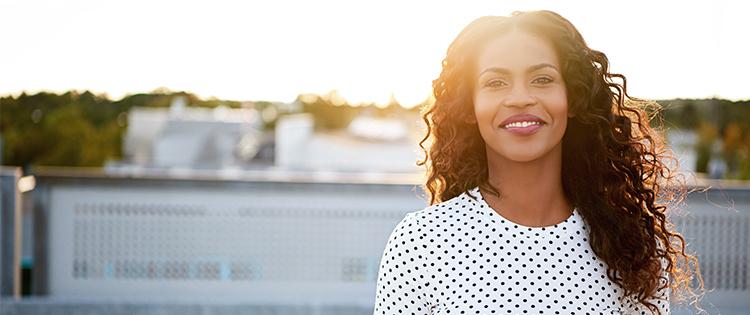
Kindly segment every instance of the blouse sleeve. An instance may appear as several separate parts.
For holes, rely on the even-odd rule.
[[[422,273],[425,266],[424,257],[421,253],[420,227],[417,221],[417,213],[413,212],[407,214],[397,225],[392,232],[386,245],[380,263],[377,281],[374,315],[408,314],[421,315],[430,314],[429,305],[425,292],[426,288],[423,284],[424,279]]]

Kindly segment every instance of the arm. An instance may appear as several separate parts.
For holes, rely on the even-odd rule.
[[[421,250],[420,227],[417,221],[417,213],[408,213],[396,226],[390,236],[381,259],[378,275],[374,315],[404,314],[425,315],[429,314],[429,306],[425,288],[422,283],[423,279],[422,274],[425,265],[424,256],[420,254]]]

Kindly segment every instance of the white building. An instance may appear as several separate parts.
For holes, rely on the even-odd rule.
[[[421,158],[417,125],[418,118],[410,116],[405,118],[379,118],[363,115],[355,118],[344,131],[314,132],[313,115],[305,113],[282,116],[276,124],[275,166],[282,169],[299,170],[358,171],[367,172],[402,172],[406,173],[423,171],[421,167],[416,166],[416,161]]]
[[[250,108],[235,109],[224,106],[213,108],[200,108],[188,107],[184,98],[176,97],[169,108],[155,108],[137,107],[130,110],[128,117],[128,126],[123,145],[125,159],[120,167],[134,166],[164,168],[219,168],[236,167],[245,164],[256,155],[262,140],[262,120],[257,110]]]
[[[417,128],[421,121],[417,114],[405,112],[397,118],[380,118],[371,116],[366,111],[355,119],[343,130],[321,132],[315,131],[313,117],[307,113],[283,115],[277,120],[275,131],[266,134],[262,132],[263,113],[251,108],[235,109],[221,106],[213,109],[188,107],[184,98],[175,98],[169,108],[133,108],[129,113],[127,130],[124,141],[124,162],[106,166],[111,170],[161,168],[184,169],[259,169],[301,171],[332,171],[386,173],[418,173],[424,170],[415,163],[424,155],[418,145],[421,133]]]

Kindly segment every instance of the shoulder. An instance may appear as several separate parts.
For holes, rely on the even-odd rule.
[[[466,192],[457,196],[434,205],[427,206],[419,210],[406,213],[395,229],[405,230],[415,232],[421,232],[421,235],[426,235],[431,231],[435,231],[445,223],[451,223],[461,219],[459,218],[471,212],[476,205],[474,200]]]
[[[437,204],[431,205],[419,210],[407,213],[406,216],[413,216],[417,220],[422,221],[426,221],[446,218],[450,212],[456,213],[454,212],[473,207],[474,201],[468,196],[469,192],[468,191]]]
[[[453,226],[453,222],[458,220],[456,212],[464,211],[463,207],[470,203],[464,193],[449,200],[414,211],[405,213],[403,218],[394,226],[387,243],[383,258],[385,265],[418,265],[431,254],[433,249],[431,243],[449,226]]]

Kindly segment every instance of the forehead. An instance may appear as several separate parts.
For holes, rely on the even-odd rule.
[[[508,69],[514,71],[522,72],[531,66],[542,63],[548,63],[553,65],[560,69],[558,57],[552,45],[546,40],[538,36],[525,31],[517,30],[516,29],[489,40],[479,52],[477,62],[477,74],[488,67],[496,67]]]

